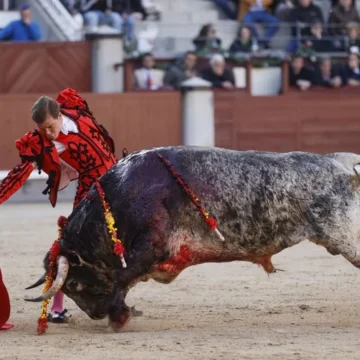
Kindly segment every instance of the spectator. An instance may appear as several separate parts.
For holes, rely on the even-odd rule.
[[[340,0],[339,4],[332,9],[328,20],[329,34],[333,36],[339,36],[347,34],[347,30],[346,25],[350,22],[360,23],[360,18],[356,8],[352,5],[351,0]]]
[[[108,25],[114,28],[120,32],[122,32],[123,19],[121,17],[117,12],[113,11],[112,4],[112,0],[81,0],[81,10],[84,14],[84,19],[86,24],[90,29],[92,31],[96,31],[99,25]]]
[[[157,3],[153,0],[142,0],[142,5],[145,10],[147,17],[152,16],[157,20],[160,20],[161,18],[161,9]]]
[[[331,7],[333,8],[339,4],[339,0],[331,0]],[[355,0],[351,0],[353,6],[354,5],[356,8],[356,4]]]
[[[79,12],[80,8],[80,1],[78,0],[61,0],[62,3],[72,16],[77,26],[77,30],[80,31],[83,29],[84,25],[84,19],[81,13]]]
[[[193,44],[195,45],[195,51],[197,52],[206,50],[215,51],[220,49],[221,47],[221,41],[216,35],[216,30],[213,24],[210,23],[205,25],[200,29],[199,35],[193,40]]]
[[[251,30],[249,27],[245,26],[241,26],[238,32],[238,35],[231,45],[229,51],[231,53],[244,52],[248,53],[252,51],[253,49],[253,42]]]
[[[305,66],[304,58],[300,55],[295,55],[293,58],[289,68],[289,85],[292,87],[296,87],[303,91],[309,89],[314,82],[314,74],[313,70]]]
[[[360,53],[360,44],[359,29],[359,25],[356,23],[350,23],[347,25],[348,35],[345,39],[344,51],[359,53]]]
[[[138,89],[156,90],[163,86],[163,82],[164,72],[161,70],[155,68],[155,61],[153,56],[150,52],[146,54],[144,54],[142,62],[142,68],[135,70],[134,75],[134,87]]]
[[[235,86],[235,80],[234,75],[232,69],[226,68],[225,59],[221,54],[213,54],[209,61],[210,67],[202,71],[201,76],[203,79],[208,81],[212,83],[213,87],[218,88],[233,89]]]
[[[312,0],[299,0],[299,5],[294,8],[291,12],[289,19],[290,22],[296,26],[292,26],[292,35],[295,39],[299,34],[303,36],[310,31],[309,26],[314,20],[318,20],[324,23],[323,15],[321,9],[316,5],[312,3]]]
[[[4,0],[0,0],[0,11],[3,10],[7,11],[10,10],[16,10],[16,0],[7,0],[9,1]],[[5,6],[6,4],[7,6],[7,7]]]
[[[244,14],[243,20],[243,24],[250,26],[253,34],[258,41],[264,48],[268,48],[270,39],[273,37],[278,30],[280,21],[276,17],[269,13],[270,9],[270,6],[273,2],[273,0],[243,0],[240,4],[240,12]],[[263,23],[267,29],[263,38],[260,37],[254,25],[257,23]]]
[[[196,53],[192,51],[185,52],[185,54],[180,64],[176,64],[169,69],[166,73],[164,79],[164,84],[175,89],[180,89],[182,82],[190,78],[197,76],[197,70],[195,69],[197,62],[197,57]]]
[[[238,4],[239,0],[213,0],[217,6],[221,9],[228,18],[232,20],[236,20],[237,18],[238,8]]]
[[[281,20],[282,21],[288,22],[291,11],[297,6],[299,5],[298,0],[280,0],[275,8],[275,16]]]
[[[140,21],[146,19],[147,15],[146,11],[142,4],[141,0],[113,0],[113,7],[116,12],[121,16],[121,31],[123,31],[123,27],[125,24],[126,41],[130,42],[134,39],[135,27],[136,20]]]
[[[32,15],[31,10],[29,5],[20,5],[20,13],[21,19],[10,22],[7,26],[0,31],[0,40],[7,41],[39,41],[41,38],[41,29],[38,23],[32,21]]]
[[[358,54],[352,53],[350,55],[349,53],[347,64],[343,65],[340,70],[340,74],[342,79],[342,84],[347,85],[354,87],[359,87],[360,83],[360,76],[359,59]]]
[[[145,9],[142,4],[142,0],[112,0],[113,4],[113,9],[122,16],[123,19],[132,18],[135,20],[142,21],[140,20],[145,20],[147,16],[147,13]]]
[[[319,61],[319,64],[317,68],[316,66],[314,80],[314,85],[325,87],[330,87],[337,88],[341,86],[342,85],[342,81],[338,71],[334,68],[331,62],[331,58],[324,58]]]
[[[314,20],[310,28],[310,32],[304,36],[302,40],[305,45],[313,50],[313,51],[321,53],[322,52],[331,52],[335,50],[333,46],[332,41],[329,37],[324,36],[323,25],[320,20]]]

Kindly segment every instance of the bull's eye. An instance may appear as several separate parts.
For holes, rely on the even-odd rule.
[[[69,290],[74,292],[78,292],[82,291],[85,287],[82,283],[80,283],[73,279],[69,279],[71,280],[68,280],[66,286]]]

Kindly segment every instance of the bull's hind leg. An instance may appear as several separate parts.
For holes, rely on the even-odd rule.
[[[335,256],[337,255],[341,255],[356,267],[360,269],[360,244],[358,244],[352,239],[348,239],[338,240],[332,240],[321,242],[323,241],[312,241],[318,245],[324,246],[330,254]]]
[[[360,269],[360,245],[355,246],[350,244],[342,244],[341,246],[337,247],[337,250],[339,254],[340,254],[351,263],[356,267]]]

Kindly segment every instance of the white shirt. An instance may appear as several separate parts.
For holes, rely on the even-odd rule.
[[[68,135],[69,131],[73,132],[78,133],[78,130],[76,125],[73,120],[72,120],[68,117],[62,114],[63,119],[63,123],[61,128],[61,132],[65,135]],[[59,142],[55,141],[53,141],[54,144],[59,154],[60,154],[65,151],[66,148],[65,145]]]
[[[60,158],[61,174],[60,182],[59,187],[59,191],[65,188],[69,183],[69,182],[78,178],[78,172],[72,167]],[[65,135],[68,135],[70,131],[78,134],[78,129],[74,121],[68,117],[62,114],[63,119],[63,123],[61,128],[61,132]],[[66,146],[58,141],[53,141],[57,151],[60,154],[66,150]]]
[[[264,8],[262,4],[262,0],[256,0],[256,5],[252,5],[249,10],[252,11],[257,11],[264,10]]]

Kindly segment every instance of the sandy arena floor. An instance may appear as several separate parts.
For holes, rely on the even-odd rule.
[[[157,359],[245,359],[269,360],[312,359],[360,359],[360,272],[340,256],[333,257],[322,248],[306,242],[275,256],[272,262],[285,271],[269,276],[256,265],[245,263],[207,264],[187,269],[171,285],[163,285],[152,281],[138,285],[129,295],[126,303],[144,311],[144,317],[133,319],[121,333],[113,334],[107,327],[107,321],[92,321],[70,299],[66,298],[66,306],[73,315],[73,323],[66,325],[51,325],[44,336],[36,335],[36,324],[41,305],[23,301],[24,296],[38,296],[41,292],[41,288],[28,291],[23,290],[42,274],[41,264],[44,255],[57,235],[56,221],[59,215],[69,215],[71,204],[60,204],[53,210],[49,204],[25,205],[7,204],[0,207],[0,264],[12,301],[11,321],[16,325],[13,329],[0,333],[0,359],[102,359],[144,359],[148,360]]]

